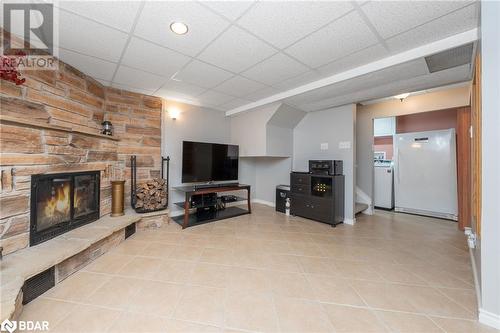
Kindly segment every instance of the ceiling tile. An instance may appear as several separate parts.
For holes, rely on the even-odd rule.
[[[128,90],[126,91],[134,92],[147,95],[153,95],[154,91],[155,90],[151,90],[143,89],[135,87],[122,84],[114,83],[113,84],[112,82],[111,87],[119,89]]]
[[[194,99],[194,97],[200,94],[206,90],[206,88],[199,87],[185,82],[173,80],[169,80],[158,90],[164,93],[170,92],[171,93],[176,92],[177,94],[181,94],[186,98]]]
[[[279,91],[280,90],[270,87],[265,87],[243,97],[246,99],[250,101],[257,101],[270,96],[278,93]]]
[[[386,40],[387,45],[393,53],[397,53],[439,40],[450,36],[456,34],[475,28],[479,27],[479,4],[474,4],[458,10],[452,13],[408,31]]]
[[[84,16],[91,19],[108,25],[126,32],[130,32],[140,5],[140,1],[59,1],[58,4],[59,8]]]
[[[272,44],[279,48],[283,48],[288,46],[324,25],[343,15],[354,8],[349,2],[335,1],[298,1],[280,2],[264,1],[258,3],[239,20],[238,24]]]
[[[241,16],[255,1],[206,1],[202,3],[209,7],[213,10],[227,18],[231,20],[235,20]]]
[[[378,32],[384,39],[395,35],[451,12],[467,5],[472,1],[371,1],[360,8],[367,16]]]
[[[230,78],[230,77],[234,75],[226,71],[202,62],[195,60],[189,64],[182,70],[177,74],[176,74],[174,79],[193,84],[200,87],[211,88]]]
[[[273,85],[274,88],[281,90],[287,90],[292,89],[311,82],[317,80],[321,78],[319,74],[315,71],[311,70],[309,71],[294,77],[278,83]]]
[[[133,37],[130,42],[125,52],[122,62],[125,65],[167,77],[170,77],[183,67],[191,58],[188,57],[174,51],[164,48],[143,40]]]
[[[285,50],[289,54],[312,67],[315,68],[367,47],[378,42],[377,38],[363,20],[357,12],[352,12],[295,44]]]
[[[166,78],[128,67],[121,65],[118,69],[112,84],[119,84],[128,86],[149,91],[154,91],[161,87],[165,82],[168,79]]]
[[[198,96],[196,98],[202,105],[213,106],[215,106],[223,104],[228,102],[234,99],[234,97],[211,90],[209,90]]]
[[[248,79],[240,76],[236,76],[224,82],[220,85],[214,88],[214,90],[225,93],[232,96],[237,97],[242,97],[265,87],[265,85]]]
[[[217,106],[218,109],[226,111],[231,110],[238,107],[251,103],[251,102],[244,99],[237,98],[232,100],[227,103]]]
[[[346,71],[383,58],[388,56],[389,54],[385,47],[380,44],[376,44],[362,50],[346,56],[331,63],[322,66],[317,68],[318,72],[326,76],[330,76],[338,73]]]
[[[227,21],[203,6],[193,1],[170,1],[166,2],[152,1],[146,2],[137,24],[134,34],[145,39],[155,42],[169,48],[194,57],[197,54],[229,25]],[[189,30],[187,34],[183,35],[175,35],[169,28],[170,24],[175,21],[179,21],[188,25]]]
[[[244,70],[275,53],[274,49],[255,37],[235,26],[233,26],[226,31],[203,51],[197,58],[213,64],[219,67],[238,73]]]
[[[59,59],[68,64],[74,67],[93,78],[107,81],[111,80],[115,70],[117,66],[117,64],[92,57],[84,55],[60,48],[59,49]]]
[[[80,17],[76,15],[62,11],[59,14],[59,46],[74,51],[110,61],[117,62],[120,57],[127,40],[127,34]]]
[[[281,53],[279,53],[265,60],[246,71],[241,74],[256,81],[258,81],[271,85],[295,76],[309,70],[308,68],[290,57]]]

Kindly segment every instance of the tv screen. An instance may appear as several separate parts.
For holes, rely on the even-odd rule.
[[[219,181],[238,180],[238,165],[239,147],[236,145],[183,141],[182,166],[182,183]]]

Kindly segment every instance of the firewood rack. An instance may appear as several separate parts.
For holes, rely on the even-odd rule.
[[[164,210],[164,209],[168,208],[169,198],[169,166],[170,158],[169,156],[165,157],[161,156],[161,179],[165,179],[166,197],[166,202],[164,206],[160,208],[154,209],[136,208],[137,198],[137,166],[136,155],[132,155],[131,158],[131,205],[137,213],[145,213]],[[165,174],[165,161],[166,163],[166,177]]]

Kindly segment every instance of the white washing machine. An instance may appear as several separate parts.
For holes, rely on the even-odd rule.
[[[378,208],[389,209],[389,210],[394,208],[394,178],[393,165],[392,161],[388,160],[376,160],[374,163],[374,206]]]

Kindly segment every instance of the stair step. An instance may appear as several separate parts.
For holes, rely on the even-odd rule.
[[[370,207],[369,206],[369,205],[364,203],[360,203],[356,202],[355,205],[355,214],[356,214],[360,213]]]

